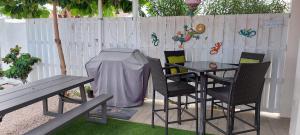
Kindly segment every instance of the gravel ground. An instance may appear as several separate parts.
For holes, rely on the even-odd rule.
[[[38,103],[33,104],[5,115],[2,122],[0,124],[0,135],[19,135],[23,134],[40,125],[47,122],[48,121],[54,117],[44,116],[43,113],[42,106],[42,102],[38,102]],[[57,109],[58,97],[56,96],[49,99],[49,110],[52,111],[56,111]],[[64,111],[67,111],[77,106],[78,105],[73,104],[65,103]]]

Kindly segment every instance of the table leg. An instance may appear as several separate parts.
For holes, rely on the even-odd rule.
[[[46,115],[47,115],[48,111],[48,103],[47,99],[45,99],[41,102],[43,102],[43,114]]]
[[[58,112],[59,114],[63,114],[64,105],[63,96],[65,95],[62,94],[60,95],[59,96],[59,101],[58,108]]]
[[[205,135],[206,131],[206,94],[204,91],[204,96],[202,104],[202,111],[203,111],[202,113],[203,117],[202,115],[202,120],[201,123],[202,121],[203,133],[201,134]]]
[[[208,84],[203,82],[208,80],[206,80],[206,79],[202,77],[205,74],[201,72],[200,75],[200,97],[199,99],[201,103],[201,107],[199,108],[201,108],[200,112],[199,116],[200,114],[199,121],[199,135],[205,135],[206,131],[206,95],[205,91],[206,93],[205,88],[207,86],[203,86],[203,84]]]
[[[86,102],[87,102],[86,91],[85,93],[84,85],[81,85],[80,87],[80,91],[81,99],[83,103]]]
[[[83,103],[87,102],[87,98],[86,93],[84,86],[85,85],[81,85],[79,88],[80,90],[81,102]],[[90,119],[90,115],[88,111],[84,116],[86,119]]]
[[[45,99],[42,101],[43,105],[43,114],[48,116],[57,117],[59,115],[61,114],[59,112],[55,113],[57,112],[53,112],[49,111],[48,106],[48,99]]]

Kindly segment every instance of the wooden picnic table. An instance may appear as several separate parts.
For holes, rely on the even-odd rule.
[[[93,81],[93,78],[86,77],[72,76],[59,75],[48,78],[39,80],[34,82],[19,86],[13,88],[0,91],[0,123],[3,116],[6,114],[16,110],[35,103],[43,100],[43,110],[45,115],[55,116],[59,115],[63,113],[63,108],[64,102],[83,103],[87,101],[86,94],[84,89],[84,85]],[[48,111],[48,104],[47,99],[56,95],[60,95],[58,112],[56,113]],[[80,101],[72,99],[65,97],[63,93],[69,90],[73,89],[79,87],[80,89],[81,99]]]

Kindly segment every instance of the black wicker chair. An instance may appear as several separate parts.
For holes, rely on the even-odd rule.
[[[216,117],[213,116],[213,108],[210,118],[207,118],[206,121],[208,124],[215,128],[222,133],[228,135],[239,134],[253,131],[257,131],[258,135],[260,134],[260,109],[261,97],[265,80],[265,75],[269,67],[270,62],[263,62],[265,63],[247,64],[240,64],[235,77],[233,81],[229,82],[223,78],[214,75],[208,74],[201,76],[201,82],[205,89],[206,93],[206,102],[212,99],[207,99],[207,95],[211,96],[213,99],[221,101],[217,103],[212,100],[212,104],[220,107],[227,111],[226,115],[224,110],[224,116]],[[255,125],[252,124],[244,120],[239,117],[235,116],[235,114],[241,112],[250,111],[255,109]],[[233,132],[234,128],[234,119],[240,120],[242,122],[254,128],[244,131]],[[221,119],[220,118],[227,118],[227,129],[228,130],[224,131],[212,123],[211,124],[211,120]],[[207,82],[208,78],[215,80],[216,82],[220,82],[224,84],[224,87],[207,88]],[[239,105],[247,105],[249,108],[238,111],[235,111],[235,107]],[[227,106],[226,109],[223,105],[224,102]],[[253,103],[255,105],[249,105]]]
[[[153,92],[152,113],[152,127],[154,127],[154,115],[155,115],[163,121],[165,122],[165,134],[168,135],[168,124],[176,123],[180,124],[182,122],[195,120],[196,121],[196,125],[198,125],[198,97],[196,97],[195,102],[195,113],[194,115],[181,107],[181,103],[179,102],[178,101],[177,107],[171,108],[169,108],[169,103],[170,97],[179,97],[188,95],[192,96],[192,94],[196,94],[197,95],[198,90],[197,92],[198,83],[197,78],[195,81],[195,86],[193,86],[187,83],[182,81],[168,82],[167,81],[168,78],[178,76],[191,75],[195,77],[196,78],[197,74],[191,72],[187,73],[172,74],[164,74],[163,70],[165,70],[171,68],[171,67],[166,68],[162,68],[161,63],[159,59],[152,58],[148,58],[151,69],[152,78],[153,84]],[[164,109],[155,109],[155,96],[156,92],[157,92],[164,96]],[[172,109],[176,109],[178,114],[177,115],[177,120],[175,121],[169,121],[169,110],[174,110]],[[182,111],[186,113],[191,116],[191,118],[182,120],[181,118],[182,112]],[[165,119],[156,112],[163,111],[164,111],[166,115],[165,114]],[[198,132],[198,126],[196,126],[196,135]]]

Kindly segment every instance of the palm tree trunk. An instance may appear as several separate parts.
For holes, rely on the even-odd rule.
[[[53,25],[55,38],[55,42],[57,46],[57,49],[60,61],[61,74],[64,75],[68,74],[67,73],[66,66],[65,62],[64,55],[63,51],[60,37],[59,32],[58,21],[57,12],[57,8],[58,2],[59,1],[55,0],[53,2],[53,12],[52,10],[53,18]]]

